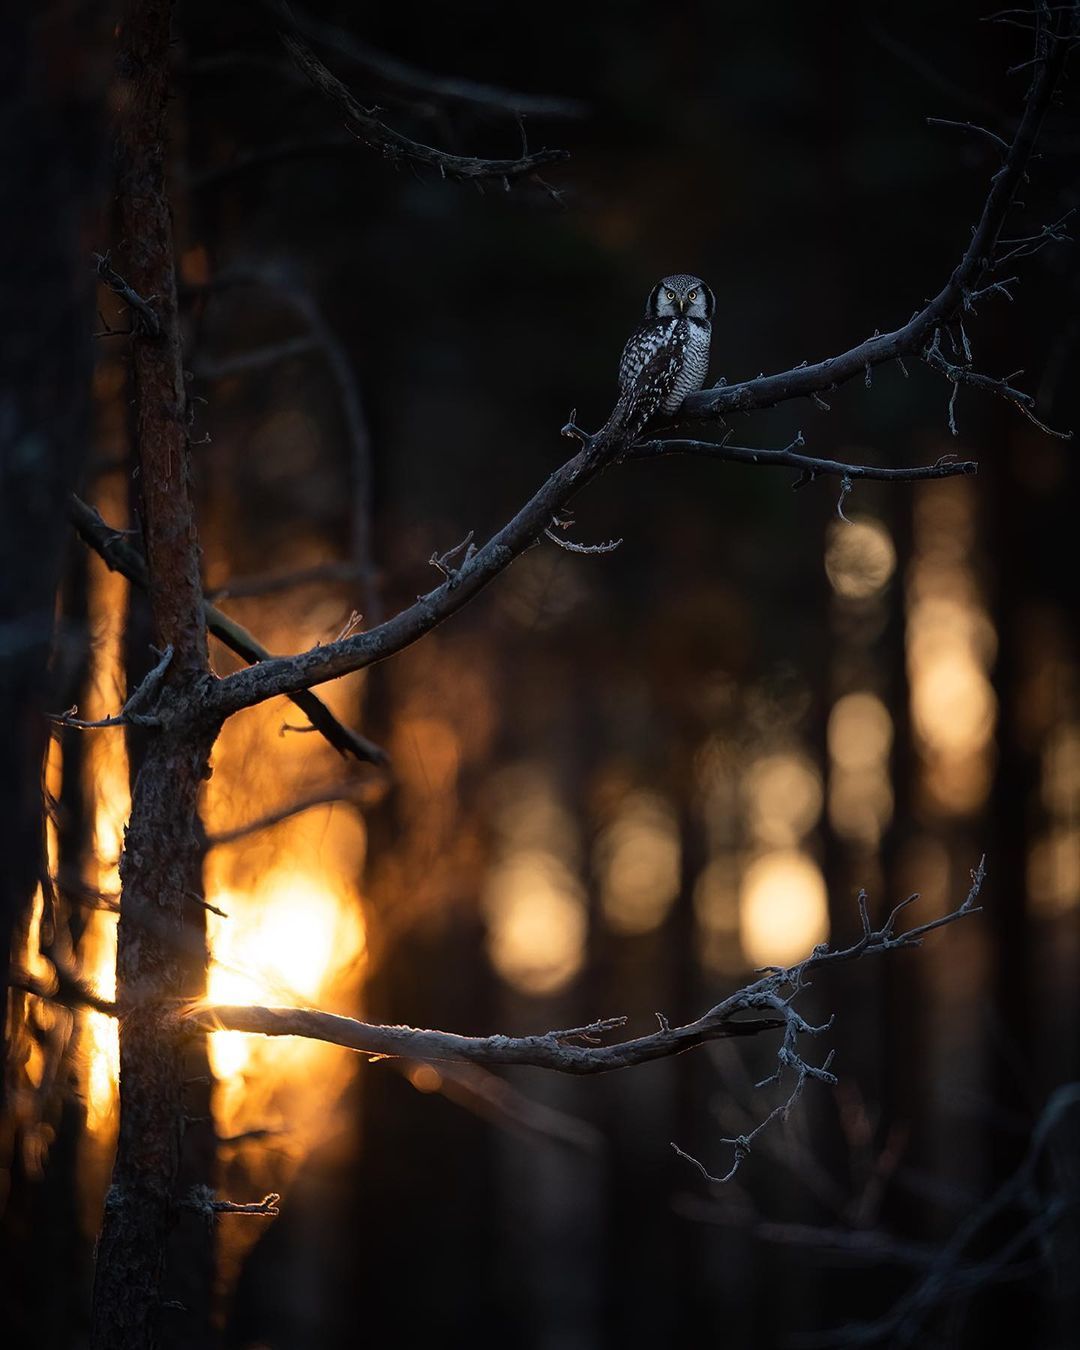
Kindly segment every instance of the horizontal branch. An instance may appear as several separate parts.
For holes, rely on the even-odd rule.
[[[805,444],[801,431],[788,446],[781,449],[762,449],[689,439],[669,438],[637,442],[626,455],[627,459],[649,459],[671,454],[686,454],[739,463],[799,468],[802,472],[798,485],[821,476],[903,482],[971,475],[978,473],[978,462],[958,460],[955,456],[943,456],[930,465],[916,467],[860,465],[814,457],[797,452],[796,448]]]
[[[712,1041],[784,1030],[784,1050],[790,1058],[794,1038],[803,1034],[818,1035],[828,1027],[808,1024],[792,1007],[792,1000],[808,985],[810,974],[827,966],[852,962],[866,956],[916,946],[932,931],[980,911],[975,904],[985,873],[982,863],[973,875],[971,890],[961,906],[949,914],[903,933],[896,933],[897,918],[915,896],[897,906],[879,929],[871,927],[864,897],[860,896],[861,936],[847,947],[834,949],[823,943],[795,967],[770,969],[763,977],[730,995],[693,1022],[672,1028],[662,1017],[656,1032],[612,1044],[601,1044],[601,1037],[625,1025],[626,1017],[607,1018],[584,1027],[523,1037],[499,1035],[472,1037],[443,1031],[371,1024],[313,1009],[195,1003],[177,1015],[179,1025],[190,1030],[231,1030],[273,1036],[297,1036],[327,1042],[370,1055],[428,1062],[451,1061],[488,1066],[527,1066],[578,1075],[599,1074],[672,1057]]]
[[[46,979],[32,974],[20,968],[12,968],[8,981],[11,987],[40,998],[74,1009],[87,1009],[108,1016],[118,1016],[118,1009],[116,1004],[99,996],[91,986],[59,964],[53,962],[53,979]]]
[[[560,150],[540,150],[512,159],[491,159],[453,154],[418,142],[398,132],[360,105],[349,90],[293,31],[284,29],[279,33],[284,46],[298,67],[318,90],[338,106],[344,117],[345,124],[355,136],[391,162],[417,164],[436,169],[442,177],[458,181],[481,182],[485,180],[501,181],[507,188],[512,180],[535,174],[541,167],[569,159],[568,151]]]
[[[321,806],[345,803],[358,807],[371,806],[382,793],[382,786],[378,780],[373,779],[360,784],[349,781],[329,785],[292,801],[280,808],[270,811],[239,826],[209,834],[206,841],[207,849],[231,844],[271,828],[284,821]]]
[[[123,534],[110,528],[96,510],[73,494],[69,499],[69,517],[83,541],[102,557],[109,568],[118,572],[145,591],[148,583],[145,561],[139,549],[127,540]],[[305,689],[292,696],[293,702],[304,711],[312,725],[339,753],[379,765],[389,764],[389,757],[383,749],[340,722],[318,697]],[[246,661],[256,663],[272,659],[270,653],[242,626],[211,604],[204,603],[207,628],[225,645]]]

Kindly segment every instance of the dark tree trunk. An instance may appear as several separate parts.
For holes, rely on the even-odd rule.
[[[92,1340],[94,1350],[147,1350],[157,1344],[167,1240],[173,1223],[184,1114],[185,1049],[175,1030],[166,1030],[162,1014],[168,1003],[191,991],[191,972],[184,918],[186,894],[198,878],[201,854],[197,800],[218,726],[198,714],[199,694],[208,677],[207,645],[190,489],[186,407],[169,209],[165,189],[165,140],[171,0],[132,0],[119,31],[117,108],[118,205],[124,253],[116,262],[130,288],[153,303],[156,325],[140,319],[132,342],[140,503],[157,645],[174,649],[136,783],[121,865],[122,890],[117,963],[117,1000],[125,1010],[120,1029],[120,1126],[116,1160],[98,1249]]]
[[[46,743],[47,669],[66,534],[63,502],[74,485],[88,437],[94,289],[81,235],[99,183],[99,141],[105,82],[97,78],[99,46],[87,32],[90,6],[19,1],[7,10],[0,53],[0,122],[8,130],[0,141],[0,183],[9,206],[0,220],[0,239],[5,260],[4,321],[0,329],[0,529],[9,561],[0,572],[0,884],[0,1008],[6,1006],[7,968],[12,936],[33,895],[43,861],[41,770]]]

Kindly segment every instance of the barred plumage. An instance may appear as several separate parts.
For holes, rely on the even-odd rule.
[[[646,321],[633,333],[622,353],[619,370],[620,397],[607,423],[591,441],[595,450],[601,451],[616,442],[627,444],[638,437],[651,419],[660,414],[670,417],[677,413],[687,395],[703,387],[708,368],[712,315],[716,304],[712,291],[698,278],[683,273],[664,278],[651,292],[646,307]]]

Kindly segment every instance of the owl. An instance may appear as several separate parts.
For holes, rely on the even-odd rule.
[[[646,305],[646,319],[628,341],[622,354],[619,371],[620,397],[606,425],[590,440],[590,454],[600,456],[631,444],[651,420],[660,415],[671,417],[677,413],[687,395],[702,388],[707,372],[715,297],[709,287],[696,276],[677,274],[666,277],[652,290]]]

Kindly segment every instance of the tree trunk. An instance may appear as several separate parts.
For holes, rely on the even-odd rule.
[[[44,710],[50,705],[47,675],[56,594],[67,536],[63,503],[74,486],[88,439],[93,290],[80,236],[95,205],[100,179],[99,139],[104,93],[90,7],[23,0],[7,9],[0,53],[0,180],[9,206],[0,220],[0,242],[5,260],[4,321],[0,329],[0,529],[9,561],[0,571],[0,920],[0,1008],[5,1008],[11,937],[29,908],[44,861],[40,775],[48,736]]]
[[[209,677],[196,536],[191,505],[187,421],[169,209],[165,189],[165,140],[171,0],[132,0],[119,30],[117,108],[118,205],[124,252],[116,265],[130,288],[152,304],[155,319],[133,314],[133,357],[140,502],[156,639],[174,650],[153,715],[156,719],[136,782],[121,868],[122,889],[117,962],[117,1000],[125,1010],[120,1025],[120,1126],[116,1160],[99,1243],[94,1295],[92,1343],[94,1350],[145,1350],[156,1345],[167,1241],[173,1218],[183,1125],[184,1051],[177,1034],[163,1029],[162,1011],[191,987],[183,921],[185,896],[199,870],[198,796],[218,728],[199,710],[200,694]]]

